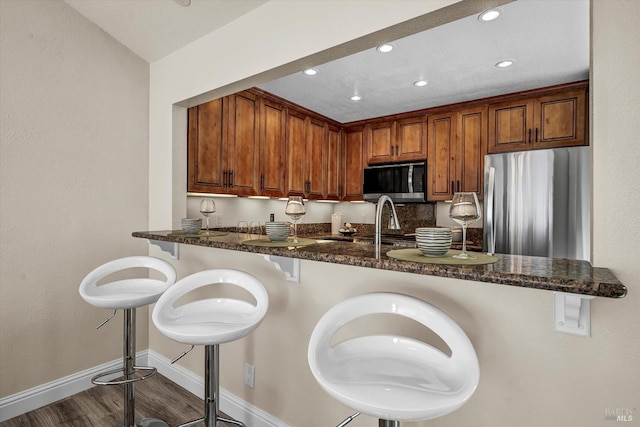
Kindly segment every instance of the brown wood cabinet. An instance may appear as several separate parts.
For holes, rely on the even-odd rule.
[[[226,129],[224,118],[224,110],[225,104],[223,99],[217,99],[188,109],[188,183],[187,190],[191,192],[226,192],[226,174],[225,151]]]
[[[582,145],[587,145],[587,86],[583,87],[554,93],[542,94],[521,99],[497,103],[489,105],[489,134],[488,153],[494,153]]]
[[[342,190],[341,192],[342,200],[347,201],[363,201],[363,183],[365,160],[365,146],[364,127],[357,127],[355,128],[344,129],[343,134],[343,146],[341,150],[341,184]]]
[[[483,192],[483,158],[487,132],[486,128],[487,106],[482,106],[473,108],[433,115],[428,117],[428,144],[429,148],[427,166],[427,200],[436,201],[450,200],[455,192],[476,192],[480,198]]]
[[[259,167],[259,101],[257,96],[246,91],[229,96],[229,128],[226,151],[227,190],[234,194],[250,196],[258,195],[259,179],[258,175]]]
[[[367,160],[368,164],[372,164],[421,160],[426,160],[427,151],[426,134],[426,122],[425,118],[422,114],[421,116],[392,121],[376,122],[369,123],[367,126],[367,150],[368,156]]]
[[[259,191],[260,195],[275,197],[283,197],[285,194],[285,160],[286,110],[284,106],[266,99],[261,99],[260,122],[260,182]]]
[[[341,130],[339,127],[332,125],[328,125],[327,142],[326,188],[326,194],[325,198],[328,200],[340,200],[342,194],[341,177],[341,173],[340,169],[342,164],[341,159]]]

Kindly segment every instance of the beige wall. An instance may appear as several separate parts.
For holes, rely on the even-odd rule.
[[[635,193],[625,197],[627,190],[637,189],[635,166],[640,160],[637,144],[639,107],[636,87],[628,83],[638,80],[637,48],[640,3],[596,0],[593,21],[593,79],[594,217],[593,224],[595,265],[610,267],[631,290],[623,300],[597,298],[592,303],[592,338],[583,338],[552,332],[552,295],[548,292],[464,281],[378,271],[306,261],[302,261],[302,282],[298,285],[283,281],[283,275],[256,255],[192,247],[181,247],[181,260],[175,263],[181,276],[206,268],[231,267],[249,270],[265,282],[272,299],[266,321],[248,338],[222,347],[222,387],[293,426],[317,427],[331,425],[351,413],[322,392],[310,375],[306,360],[306,347],[312,328],[324,311],[345,297],[375,290],[392,290],[415,295],[430,301],[446,311],[467,331],[479,354],[482,382],[468,405],[442,419],[416,424],[422,426],[607,426],[606,411],[617,408],[635,409],[640,391],[640,337],[636,326],[640,320],[635,239],[620,238],[637,236],[639,229],[622,213],[611,209],[621,198],[629,201],[630,212],[640,208],[640,199]],[[262,57],[251,45],[244,45],[250,23],[278,21],[283,2],[273,2],[180,52],[152,65],[150,121],[151,125],[150,222],[157,226],[168,226],[185,205],[181,197],[168,198],[171,181],[164,174],[172,163],[174,177],[184,176],[182,159],[171,159],[168,118],[172,112],[171,105],[210,90],[215,94],[227,92],[234,81],[244,80],[238,86],[249,85],[263,78],[262,72],[326,48],[326,22],[344,20],[340,7],[326,6],[322,13],[314,9],[314,2],[297,3],[287,11],[297,16],[292,22],[278,22],[262,37],[260,46],[274,44],[295,32],[298,43],[289,50]],[[334,25],[329,44],[341,43],[390,25],[405,11],[411,16],[429,12],[403,2],[375,2],[377,9],[359,13],[355,28]],[[241,58],[220,51],[214,66],[202,54],[217,47],[216,41],[235,39],[247,50]],[[184,348],[166,339],[151,327],[150,347],[169,358]],[[256,387],[250,390],[242,383],[242,365],[246,362],[256,365]],[[202,375],[202,351],[179,362],[189,369]],[[364,415],[353,422],[354,427],[376,424]],[[384,4],[393,5],[393,10],[385,10]],[[421,2],[427,8],[434,4]]]
[[[147,253],[147,243],[129,237],[132,230],[146,228],[148,223],[148,119],[149,65],[61,1],[25,1],[1,0],[0,6],[0,397],[4,397],[115,359],[121,354],[121,317],[98,331],[94,327],[110,313],[85,304],[78,294],[78,287],[84,275],[99,264],[118,256]],[[147,349],[148,323],[146,309],[139,323],[139,349]]]

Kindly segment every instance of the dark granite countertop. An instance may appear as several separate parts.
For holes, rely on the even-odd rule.
[[[337,240],[325,240],[323,234],[304,236],[317,239],[319,243],[295,248],[252,246],[242,244],[236,233],[231,232],[224,236],[204,238],[170,235],[172,231],[142,231],[132,233],[133,237],[184,244],[209,247],[340,264],[435,276],[554,291],[613,298],[620,298],[626,295],[627,289],[612,273],[609,269],[594,267],[588,262],[562,259],[496,254],[498,260],[495,264],[466,266],[454,265],[441,265],[397,260],[386,256],[387,252],[398,247],[382,245],[380,259],[376,258],[375,247],[371,244],[361,244]]]

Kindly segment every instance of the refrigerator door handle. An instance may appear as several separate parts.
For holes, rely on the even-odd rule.
[[[488,173],[487,194],[485,195],[486,211],[486,225],[489,231],[488,235],[487,250],[489,255],[493,255],[495,252],[495,237],[494,208],[495,182],[495,168],[490,166]]]

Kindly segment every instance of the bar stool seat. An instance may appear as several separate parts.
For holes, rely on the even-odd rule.
[[[399,426],[399,421],[412,421],[427,420],[445,415],[457,409],[470,399],[479,382],[479,367],[475,350],[463,330],[447,315],[432,305],[413,297],[391,293],[374,293],[357,296],[346,300],[331,308],[320,320],[311,335],[308,351],[308,360],[313,375],[324,390],[335,399],[354,410],[380,418],[379,426]],[[382,335],[362,336],[346,340],[332,346],[332,338],[339,329],[352,320],[374,313],[393,314],[413,319],[439,335],[451,351],[451,356],[424,342],[404,336]]]
[[[161,333],[174,340],[182,343],[205,346],[205,412],[203,418],[182,424],[187,427],[203,421],[206,427],[217,427],[217,420],[239,425],[244,425],[234,420],[219,417],[219,344],[237,340],[247,335],[259,326],[267,311],[269,301],[268,294],[263,284],[255,277],[245,272],[229,269],[214,269],[195,273],[182,279],[162,295],[155,305],[152,316],[153,322]],[[255,302],[250,302],[240,299],[221,296],[203,297],[203,293],[195,292],[205,287],[215,287],[224,284],[245,289]],[[173,363],[185,355],[188,351],[174,359]],[[189,298],[189,302],[179,303]]]
[[[113,260],[98,267],[89,273],[80,284],[79,293],[86,302],[97,307],[114,310],[114,314],[97,327],[100,328],[115,316],[117,310],[124,310],[124,328],[123,367],[98,374],[92,378],[92,383],[99,385],[124,385],[124,423],[119,425],[126,427],[164,427],[168,425],[160,420],[151,418],[135,420],[135,405],[134,382],[141,381],[153,375],[158,371],[154,367],[140,366],[135,366],[135,348],[136,308],[154,303],[176,281],[176,272],[171,264],[161,259],[147,256],[132,256]],[[149,270],[157,271],[163,275],[165,279],[153,279],[146,277],[136,277],[116,280],[104,283],[112,275],[128,270],[144,268],[144,274],[148,275]],[[125,379],[119,380],[102,380],[102,378],[120,373]],[[147,372],[137,376],[136,372]]]

